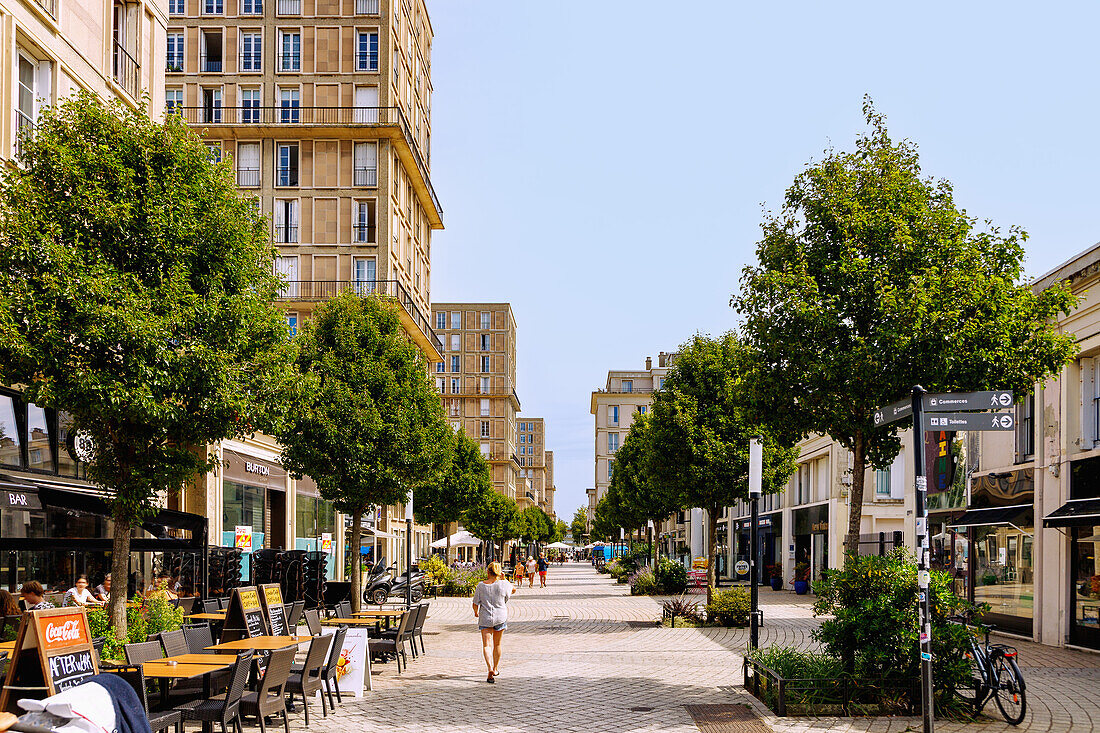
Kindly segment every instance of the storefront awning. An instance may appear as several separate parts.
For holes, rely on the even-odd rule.
[[[1017,526],[1023,524],[1031,524],[1024,515],[1032,509],[1031,503],[1011,506],[968,510],[947,526],[951,528],[961,528],[974,526],[1005,525]]]
[[[1088,498],[1068,501],[1062,506],[1043,519],[1044,527],[1067,527],[1100,524],[1100,498]]]

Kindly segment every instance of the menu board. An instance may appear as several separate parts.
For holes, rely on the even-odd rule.
[[[261,602],[259,590],[253,586],[242,586],[233,590],[226,614],[226,619],[223,629],[222,641],[228,641],[238,639],[242,636],[253,637],[265,635],[269,633],[267,622]]]
[[[23,616],[6,676],[3,690],[0,694],[0,711],[19,712],[15,702],[21,698],[44,698],[79,684],[98,673],[98,663],[92,645],[86,612],[83,607],[67,607],[26,612]]]
[[[281,587],[277,584],[266,584],[260,586],[262,602],[266,611],[272,634],[278,636],[292,635],[285,613],[283,598],[281,592]]]

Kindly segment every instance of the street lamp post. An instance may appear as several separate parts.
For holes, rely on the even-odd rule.
[[[749,492],[751,508],[750,527],[750,622],[749,650],[758,649],[758,640],[759,626],[762,620],[761,613],[758,607],[758,596],[759,574],[757,545],[758,541],[758,516],[759,502],[762,492],[762,445],[759,437],[750,438],[749,463]]]
[[[413,517],[413,496],[411,491],[405,507],[406,535],[406,597],[407,609],[411,609],[412,603],[412,583],[413,579],[412,568]]]

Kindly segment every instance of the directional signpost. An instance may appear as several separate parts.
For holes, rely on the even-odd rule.
[[[922,712],[924,733],[934,733],[931,638],[930,550],[926,502],[927,480],[925,473],[925,430],[1011,431],[1015,429],[1015,419],[1013,413],[989,412],[1013,407],[1014,397],[1011,391],[983,391],[963,393],[928,394],[918,385],[913,388],[911,397],[872,411],[872,418],[876,428],[904,419],[913,418],[914,461],[916,500],[915,512],[920,616],[919,632],[922,678]]]

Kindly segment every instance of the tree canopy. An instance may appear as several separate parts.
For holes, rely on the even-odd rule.
[[[492,491],[482,497],[478,503],[466,510],[463,519],[463,526],[475,536],[487,542],[502,544],[506,541],[519,538],[524,530],[524,519],[514,500],[495,491]]]
[[[294,388],[293,354],[284,320],[272,304],[277,288],[269,230],[250,199],[238,194],[230,165],[212,162],[209,151],[176,115],[156,123],[146,112],[83,93],[43,111],[31,136],[22,137],[20,165],[5,167],[0,184],[0,219],[4,246],[0,248],[0,380],[21,387],[27,401],[71,414],[72,430],[87,433],[95,447],[87,476],[108,492],[114,524],[112,572],[122,585],[129,572],[131,527],[158,510],[157,494],[174,491],[213,465],[205,445],[274,425]],[[116,635],[126,636],[125,592],[112,595],[111,616]]]
[[[583,538],[587,536],[588,532],[588,513],[586,507],[578,507],[574,514],[570,527],[574,543],[578,545],[582,544]]]
[[[761,417],[747,408],[744,399],[742,362],[744,349],[732,332],[717,338],[696,336],[682,347],[680,355],[666,378],[664,389],[658,392],[652,407],[649,424],[653,481],[667,488],[676,498],[672,505],[682,509],[697,507],[707,510],[708,532],[708,601],[712,594],[716,577],[717,520],[723,507],[748,498],[748,464],[750,439],[759,435],[763,446],[763,491],[770,494],[782,490],[796,466],[797,449],[783,446],[762,424]]]
[[[484,496],[493,491],[489,466],[480,452],[479,444],[465,434],[464,429],[456,433],[448,433],[448,447],[446,452],[449,458],[446,468],[438,474],[436,478],[419,486],[415,493],[414,510],[417,521],[426,524],[437,523],[445,525],[460,521],[464,512],[483,500]]]
[[[553,535],[554,529],[553,523],[545,512],[537,506],[528,506],[522,510],[524,528],[520,535],[524,541],[532,543],[541,543],[549,541]]]
[[[949,181],[922,178],[916,144],[890,140],[884,119],[867,100],[864,110],[870,130],[857,138],[854,152],[827,151],[823,160],[808,166],[787,189],[782,210],[766,215],[757,249],[758,264],[744,268],[741,292],[730,301],[743,319],[741,333],[752,354],[748,380],[756,413],[767,417],[770,427],[789,442],[814,433],[827,434],[853,452],[853,476],[846,553],[857,553],[866,466],[886,467],[899,452],[898,422],[876,429],[871,410],[908,396],[916,383],[931,391],[1014,389],[1018,396],[1030,392],[1037,381],[1057,372],[1075,352],[1074,337],[1057,333],[1054,320],[1074,307],[1075,298],[1060,284],[1036,294],[1023,279],[1024,231],[1013,226],[1006,233],[988,221],[980,223],[956,205]]]
[[[316,482],[321,496],[352,517],[351,550],[357,553],[361,535],[361,516],[372,506],[406,503],[410,491],[439,481],[439,473],[446,467],[451,440],[439,397],[429,379],[421,353],[408,341],[394,304],[375,296],[363,298],[348,290],[316,308],[295,339],[299,348],[298,365],[309,389],[306,404],[291,417],[279,435],[285,467],[295,476],[308,475]],[[360,602],[360,573],[352,572],[352,604],[357,610]]]
[[[656,523],[683,508],[679,502],[680,497],[656,478],[652,462],[654,457],[651,441],[650,421],[648,414],[636,414],[621,447],[616,453],[614,469],[608,492],[616,520],[620,526],[628,528],[640,528],[651,520]]]

